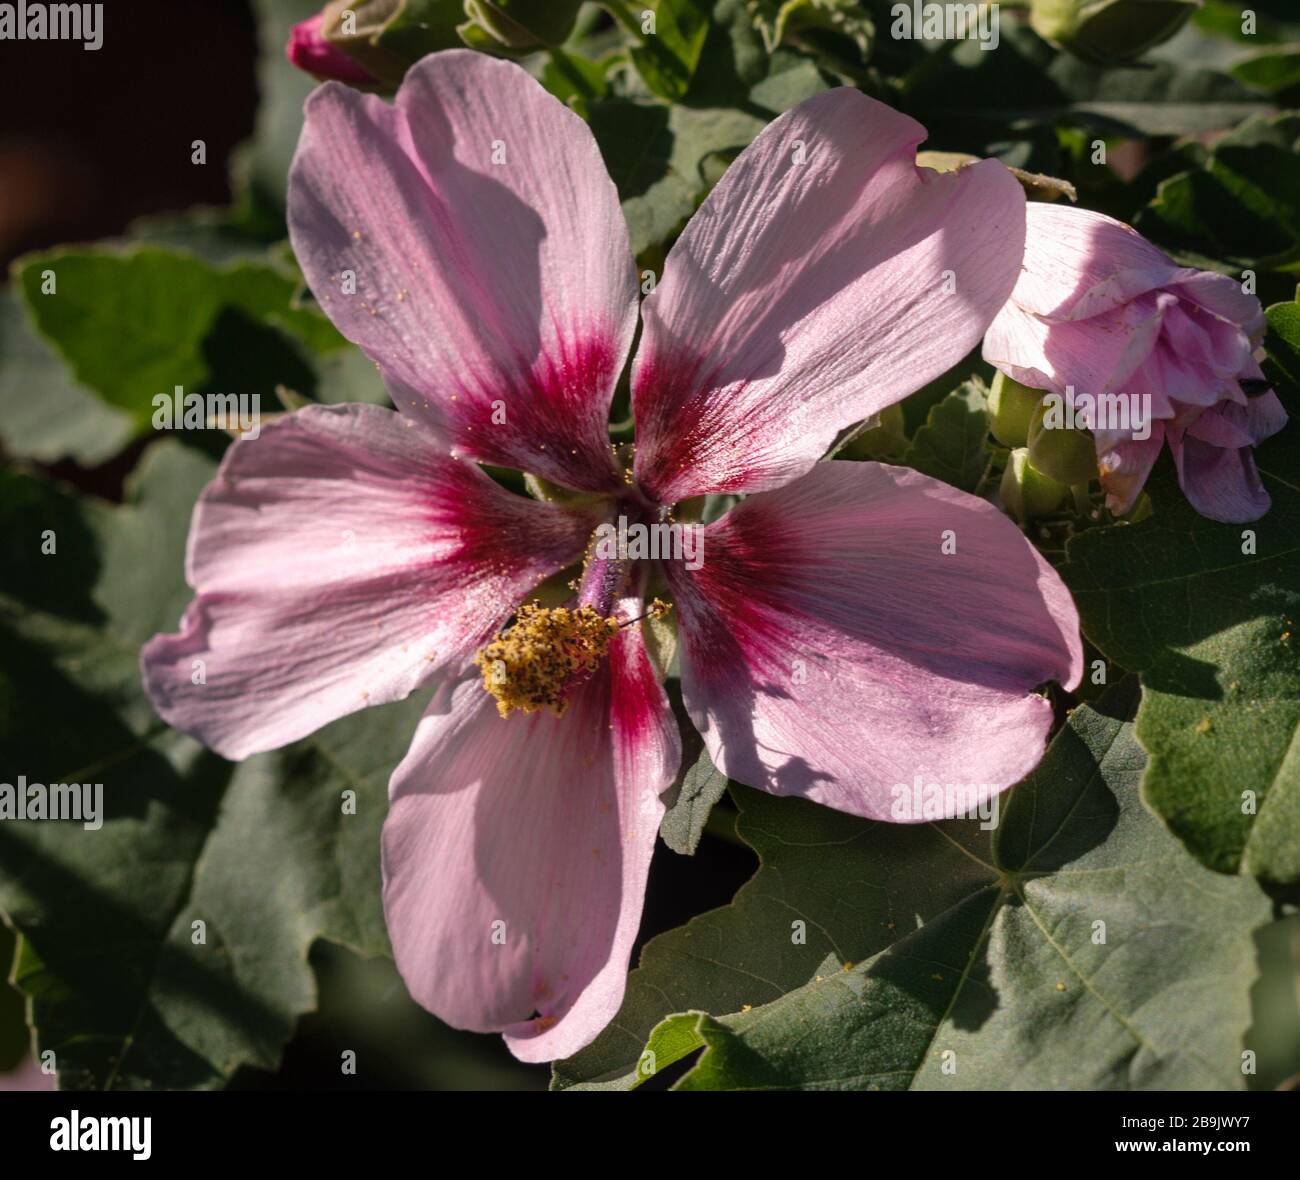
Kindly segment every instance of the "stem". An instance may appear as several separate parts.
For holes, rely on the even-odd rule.
[[[986,489],[989,479],[994,467],[995,456],[991,454],[986,464],[985,468],[972,493],[977,497],[981,497]]]
[[[1076,511],[1079,515],[1085,518],[1089,517],[1092,509],[1091,499],[1088,481],[1070,486]]]

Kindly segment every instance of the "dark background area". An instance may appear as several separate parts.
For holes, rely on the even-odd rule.
[[[203,204],[224,205],[231,199],[226,167],[232,149],[251,133],[257,98],[254,69],[256,45],[255,24],[246,0],[108,0],[103,11],[107,32],[101,50],[89,52],[76,42],[0,42],[0,255],[5,265],[25,251],[67,242],[87,241],[118,234],[136,217]],[[191,144],[196,138],[207,142],[207,165],[191,164]]]

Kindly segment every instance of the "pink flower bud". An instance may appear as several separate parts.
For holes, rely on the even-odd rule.
[[[336,80],[351,84],[364,85],[374,84],[377,80],[348,54],[325,38],[323,31],[324,13],[318,14],[292,27],[286,51],[287,59],[296,67],[322,80]]]
[[[1271,504],[1253,460],[1253,447],[1283,427],[1287,414],[1263,377],[1258,361],[1266,321],[1258,300],[1230,276],[1181,267],[1129,226],[1098,213],[1064,206],[1029,203],[1023,270],[1011,297],[991,325],[984,341],[984,358],[1018,382],[1063,396],[1065,427],[1093,432],[1101,481],[1113,513],[1124,514],[1133,506],[1165,441],[1169,443],[1181,487],[1198,512],[1217,521],[1242,522],[1259,519]]]

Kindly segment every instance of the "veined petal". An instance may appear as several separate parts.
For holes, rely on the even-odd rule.
[[[1258,298],[1243,291],[1240,282],[1226,275],[1183,267],[1170,285],[1170,290],[1198,305],[1223,320],[1240,327],[1256,346],[1262,338],[1267,326],[1267,320]]]
[[[515,64],[465,50],[430,54],[408,72],[394,104],[329,83],[312,94],[289,182],[289,227],[294,248],[312,290],[336,326],[378,363],[399,408],[425,419],[461,450],[481,460],[524,469],[578,489],[618,488],[622,482],[607,441],[610,399],[635,329],[637,287],[625,222],[595,141],[585,123]]]
[[[784,488],[747,499],[706,530],[703,563],[697,573],[666,563],[681,621],[683,698],[717,765],[734,779],[779,794],[800,795],[847,812],[885,820],[930,818],[893,812],[897,790],[921,782],[960,785],[982,800],[1013,784],[1039,762],[1050,723],[1052,707],[1033,689],[1053,678],[1072,688],[1083,666],[1077,612],[1060,578],[1011,523],[989,504],[908,469],[869,463],[828,462]]]
[[[1259,396],[1248,399],[1247,404],[1243,407],[1245,428],[1250,434],[1252,442],[1257,445],[1281,430],[1289,420],[1286,411],[1276,393],[1271,389]],[[1224,406],[1223,413],[1236,413],[1236,408]],[[1254,366],[1257,372],[1259,366]]]
[[[385,914],[397,964],[414,999],[456,1028],[504,1032],[512,1052],[525,1061],[546,1061],[569,1055],[593,1040],[621,1006],[632,945],[640,922],[646,879],[663,806],[658,796],[671,784],[681,756],[678,730],[636,628],[616,634],[603,670],[574,695],[563,718],[546,712],[499,718],[494,701],[473,678],[441,688],[418,728],[410,753],[393,774],[383,848]]]
[[[1131,227],[1106,215],[1071,206],[1031,202],[1027,211],[1023,270],[1011,299],[1025,311],[1057,320],[1082,321],[1113,309],[1145,293],[1155,291],[1185,272]]]
[[[1151,396],[1154,417],[1180,418],[1189,408],[1213,405],[1229,391],[1237,390],[1236,380],[1216,376],[1203,366],[1197,366],[1191,358],[1180,352],[1165,339],[1159,339],[1145,359],[1124,381],[1123,389],[1134,394]]]
[[[1165,422],[1156,420],[1151,423],[1150,436],[1142,441],[1131,438],[1132,431],[1094,430],[1100,482],[1107,495],[1107,504],[1111,512],[1122,516],[1133,507],[1160,453],[1165,435]]]
[[[944,175],[915,167],[915,148],[926,133],[917,122],[848,87],[817,95],[772,122],[733,164],[690,222],[668,256],[661,282],[643,304],[643,336],[633,370],[637,482],[662,503],[709,492],[752,491],[776,486],[804,472],[823,455],[839,430],[899,400],[944,371],[972,348],[1010,292],[1019,271],[1025,204],[1021,187],[1001,164],[990,160]]]
[[[1054,322],[1022,309],[1013,299],[998,313],[985,338],[982,354],[987,361],[1023,383],[1062,394],[1086,394],[1094,398],[1104,394],[1140,392],[1130,388],[1130,380],[1152,354],[1159,339],[1165,307],[1175,302],[1168,296],[1144,296],[1083,321]]]
[[[1271,499],[1260,478],[1251,447],[1223,447],[1196,437],[1188,431],[1172,427],[1168,433],[1170,448],[1177,468],[1179,483],[1188,500],[1201,515],[1225,523],[1247,523],[1261,518],[1271,506]]]
[[[594,522],[505,491],[469,462],[450,458],[426,428],[385,408],[313,406],[264,425],[261,437],[234,443],[196,505],[188,543],[187,579],[197,593],[177,634],[155,636],[141,652],[145,687],[163,719],[233,760],[287,744],[348,713],[402,698],[443,669],[459,669],[537,583],[579,557]]]
[[[1202,368],[1210,374],[1230,383],[1250,363],[1253,347],[1247,333],[1239,327],[1212,315],[1207,315],[1194,303],[1182,303],[1166,310],[1163,321],[1163,344],[1177,355],[1185,356],[1191,366]],[[1174,386],[1173,392],[1183,400]]]
[[[1227,403],[1221,407],[1215,406],[1202,413],[1186,426],[1186,435],[1222,448],[1237,449],[1243,447],[1252,447],[1255,441],[1247,426],[1245,408]]]

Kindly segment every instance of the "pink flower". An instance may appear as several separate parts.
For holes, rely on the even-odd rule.
[[[1258,300],[1228,276],[1180,267],[1129,226],[1098,213],[1066,206],[1029,204],[1023,270],[1010,300],[993,322],[984,341],[984,358],[1023,384],[1063,395],[1074,404],[1087,397],[1098,415],[1094,431],[1101,480],[1113,512],[1129,511],[1167,439],[1184,493],[1200,514],[1229,523],[1256,520],[1271,504],[1254,464],[1252,448],[1284,426],[1287,417],[1276,395],[1268,388],[1255,357],[1267,325]],[[1113,407],[1128,406],[1126,421],[1107,417],[1102,397]]]
[[[296,67],[322,80],[334,80],[357,85],[373,84],[377,79],[347,53],[329,41],[322,32],[325,16],[322,12],[292,27],[286,53],[288,60]]]
[[[849,88],[819,95],[773,122],[731,167],[672,248],[659,287],[641,304],[642,338],[631,374],[638,442],[632,470],[608,443],[609,405],[638,323],[638,281],[617,196],[587,125],[514,64],[456,50],[427,57],[408,74],[394,104],[329,84],[312,95],[288,193],[293,244],[312,289],[339,329],[376,361],[402,414],[367,406],[307,408],[234,445],[195,509],[187,574],[197,593],[178,634],[154,637],[142,656],[148,690],[165,719],[233,759],[288,743],[347,713],[438,684],[408,754],[393,774],[383,843],[384,903],[396,960],[414,998],[456,1027],[502,1031],[515,1055],[534,1062],[569,1055],[592,1040],[619,1009],[658,824],[681,757],[678,730],[639,626],[649,575],[662,575],[680,623],[683,698],[717,765],[743,783],[881,819],[898,819],[895,789],[925,782],[975,784],[983,800],[1024,776],[1040,758],[1052,711],[1035,686],[1081,675],[1076,611],[1056,574],[993,506],[912,471],[869,463],[819,462],[838,433],[937,376],[972,348],[1014,285],[1025,204],[1016,181],[996,162],[941,176],[913,166],[920,125]],[[719,491],[752,494],[706,530],[703,564],[628,562],[588,549],[596,525],[619,518],[655,524],[676,501]],[[541,581],[589,553],[574,614],[528,613],[475,666],[473,660]],[[585,495],[546,504],[503,491],[473,461],[526,469]],[[498,715],[530,693],[558,707]]]

